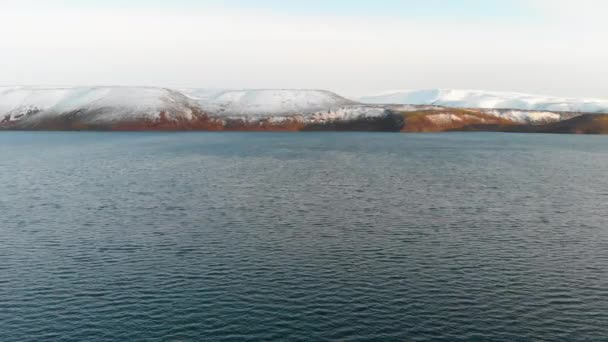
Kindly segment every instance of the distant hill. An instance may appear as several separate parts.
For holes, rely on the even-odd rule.
[[[357,103],[331,92],[322,90],[257,89],[247,90],[226,90],[222,91],[199,89],[181,89],[184,94],[198,101],[203,110],[217,115],[242,116],[260,116],[294,114],[307,114],[339,107],[353,105]]]
[[[280,131],[333,130],[349,131],[438,132],[459,130],[576,133],[606,133],[605,122],[599,114],[585,114],[579,111],[532,110],[503,108],[467,108],[439,106],[440,101],[422,101],[425,96],[431,98],[430,93],[421,92],[410,98],[425,102],[434,102],[428,104],[370,103],[366,104],[350,100],[331,92],[322,90],[276,89],[241,90],[173,89],[154,87],[0,87],[0,129],[19,130],[109,130],[132,131],[139,130]],[[510,103],[493,101],[496,107]],[[397,102],[397,94],[386,102]],[[453,94],[452,100],[456,101],[457,96]],[[408,98],[402,97],[404,103]],[[480,104],[491,104],[487,101]]]
[[[538,95],[534,95],[512,92],[500,92],[477,90],[431,89],[418,90],[391,91],[375,95],[362,97],[358,100],[363,103],[380,104],[402,104],[425,105],[435,105],[448,107],[467,108],[503,109],[514,109],[540,111],[554,111],[595,113],[608,112],[608,100],[567,98]]]

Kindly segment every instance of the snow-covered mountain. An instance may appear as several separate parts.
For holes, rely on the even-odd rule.
[[[375,104],[398,104],[431,105],[465,108],[480,108],[493,109],[502,108],[538,111],[550,111],[583,112],[595,113],[608,112],[608,100],[596,99],[588,99],[566,98],[538,95],[534,95],[511,92],[503,92],[472,90],[431,89],[413,90],[392,91],[360,98],[360,102]]]
[[[472,125],[542,125],[568,119],[581,114],[580,109],[601,111],[600,102],[576,102],[544,102],[529,95],[502,93],[463,91],[422,91],[391,93],[382,97],[366,98],[367,103],[356,102],[325,90],[299,90],[277,89],[243,90],[173,89],[153,87],[54,87],[19,86],[15,87],[0,87],[0,129],[115,130],[297,130],[318,129],[371,130],[401,130],[414,129],[418,131],[437,131],[465,128]],[[506,109],[501,107],[554,108],[559,109]]]
[[[275,90],[271,89],[249,90],[226,90],[222,91],[201,89],[181,89],[185,94],[198,101],[204,111],[218,115],[241,116],[272,116],[290,114],[311,114],[317,112],[356,104],[356,102],[349,100],[329,91],[319,90],[293,90],[281,89]]]
[[[79,127],[116,129],[117,125],[123,128],[148,128],[157,121],[162,121],[164,127],[183,129],[190,127],[194,129],[214,128],[227,125],[227,121],[239,120],[247,125],[262,121],[274,124],[285,121],[304,123],[321,123],[338,120],[356,120],[362,118],[375,118],[387,115],[387,110],[383,106],[369,105],[361,105],[331,92],[320,90],[238,90],[174,89],[148,87],[29,87],[0,87],[0,125],[20,128],[59,127],[69,124],[69,128]],[[179,122],[178,127],[164,125],[171,122]]]
[[[169,119],[191,119],[199,103],[176,91],[163,88],[143,87],[29,87],[0,87],[0,121],[7,122],[19,121],[23,120],[26,124],[34,125],[39,122],[67,115],[71,115],[78,118],[81,122],[105,124],[127,120],[156,119],[162,113]]]

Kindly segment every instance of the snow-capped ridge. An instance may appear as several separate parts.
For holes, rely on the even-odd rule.
[[[438,105],[448,107],[471,108],[500,109],[513,109],[539,111],[589,112],[593,113],[608,112],[608,99],[582,99],[529,94],[514,92],[508,92],[475,90],[439,89],[403,90],[391,91],[363,97],[359,99],[361,103],[386,104]]]
[[[127,87],[107,86],[85,87],[45,87],[22,86],[18,87],[0,87],[0,119],[11,121],[23,118],[30,118],[34,113],[36,118],[51,117],[67,113],[78,112],[86,116],[87,121],[111,122],[123,120],[146,119],[156,119],[163,113],[170,117],[182,117],[187,119],[191,117],[193,108],[197,106],[197,103],[178,92],[167,88],[147,87]]]
[[[204,111],[219,115],[263,116],[289,114],[309,114],[337,107],[356,104],[357,103],[325,90],[305,89],[264,89],[230,90],[183,89],[182,91],[188,96],[198,101]]]

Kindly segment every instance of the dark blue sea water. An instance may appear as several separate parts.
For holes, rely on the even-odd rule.
[[[351,133],[86,133],[2,132],[0,140],[0,341],[235,341],[246,340],[319,341],[326,340],[465,341],[608,341],[608,136],[527,135],[484,133],[427,134]]]

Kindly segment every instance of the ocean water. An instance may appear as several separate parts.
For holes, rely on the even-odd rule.
[[[482,133],[422,134],[352,133],[150,133],[1,132],[0,141],[0,341],[239,341],[243,340],[326,341],[443,341],[607,341],[608,333],[608,137]]]

